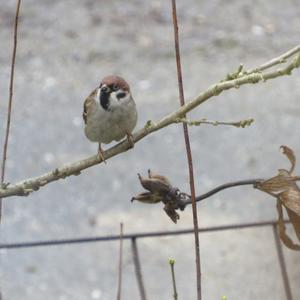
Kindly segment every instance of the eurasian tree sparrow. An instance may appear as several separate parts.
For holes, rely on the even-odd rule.
[[[125,135],[132,145],[134,144],[131,134],[137,122],[137,115],[136,106],[131,94],[129,84],[121,77],[112,75],[104,78],[103,79],[98,87],[88,96],[84,102],[83,118],[85,123],[85,134],[90,141],[99,143],[98,154],[101,159],[105,162],[104,153],[100,143],[108,144],[114,140],[119,142]]]

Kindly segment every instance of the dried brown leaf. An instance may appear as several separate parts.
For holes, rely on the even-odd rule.
[[[153,178],[159,180],[171,188],[172,186],[170,182],[165,176],[154,173],[149,168],[148,173],[149,178]]]
[[[296,157],[292,149],[287,146],[283,145],[280,148],[283,150],[283,154],[285,154],[289,160],[291,164],[291,167],[289,173],[291,174],[294,170],[296,162]]]
[[[300,245],[294,244],[292,240],[288,237],[283,219],[282,206],[284,206],[287,211],[289,219],[293,226],[297,236],[297,237],[300,242],[300,190],[296,183],[300,176],[292,176],[292,172],[293,172],[295,168],[296,158],[294,154],[293,150],[286,146],[281,146],[281,149],[283,149],[283,154],[285,154],[291,163],[291,167],[289,171],[284,169],[280,169],[278,175],[267,180],[261,182],[257,184],[257,188],[277,198],[277,208],[279,216],[279,220],[278,221],[280,237],[284,244],[288,247],[294,250],[300,250]]]
[[[291,210],[287,210],[288,215],[291,222],[293,226],[297,237],[300,242],[300,220],[299,215],[298,215],[292,211]]]
[[[162,201],[162,197],[158,194],[156,193],[144,192],[146,193],[142,193],[136,196],[132,197],[131,202],[133,202],[135,200],[145,203],[154,204],[159,202]]]
[[[287,170],[282,169],[278,170],[278,175],[269,179],[262,181],[257,184],[257,188],[258,188],[270,194],[283,192],[290,188],[292,186],[290,185],[295,186],[295,182],[294,182],[293,178]]]
[[[166,205],[165,203],[164,209],[166,213],[175,224],[177,223],[177,219],[178,221],[180,217],[179,215],[171,204],[167,203]]]
[[[154,177],[142,177],[139,173],[138,176],[142,186],[149,191],[153,193],[157,193],[164,194],[169,192],[170,190],[170,186],[165,181],[160,178]]]
[[[295,183],[295,187],[289,189],[281,194],[279,200],[280,198],[281,203],[286,209],[287,210],[288,216],[293,226],[299,241],[300,241],[300,190],[296,184]]]
[[[286,191],[280,194],[280,200],[287,210],[291,210],[292,211],[297,215],[299,216],[299,220],[300,218],[300,190],[296,184],[295,185],[294,187],[291,187]]]
[[[180,193],[179,189],[172,186],[169,180],[164,176],[157,174],[155,174],[148,169],[148,177],[144,177],[139,174],[138,175],[141,185],[150,192],[145,192],[138,195],[132,198],[131,203],[135,200],[145,203],[153,203],[164,202],[164,209],[166,213],[175,224],[179,218],[179,214],[175,211],[178,209],[182,209],[182,203],[187,196],[189,196],[184,193]]]
[[[293,250],[300,251],[300,245],[295,244],[292,240],[287,234],[286,231],[286,227],[283,219],[283,215],[282,206],[279,199],[278,199],[277,204],[277,208],[279,217],[278,222],[279,230],[279,234],[280,238],[285,245],[289,248]],[[287,210],[289,217],[289,218],[293,225],[297,235],[297,236],[300,241],[300,237],[299,218],[293,211]],[[295,224],[298,224],[298,229],[295,228]]]

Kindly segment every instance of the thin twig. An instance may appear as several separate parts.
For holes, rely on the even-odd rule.
[[[7,113],[7,117],[6,130],[3,148],[2,166],[1,169],[1,185],[3,184],[5,177],[6,160],[7,156],[8,144],[10,129],[11,118],[12,104],[13,97],[14,79],[15,62],[16,58],[17,43],[18,35],[18,26],[19,14],[21,2],[21,0],[17,0],[17,4],[15,16],[14,29],[14,39],[12,57],[11,66],[11,70],[9,88],[9,96]],[[0,222],[1,224],[2,212],[2,198],[0,198]]]
[[[197,286],[197,299],[201,300],[201,278],[200,255],[198,227],[197,206],[196,202],[195,189],[193,167],[192,154],[190,144],[187,124],[183,123],[184,138],[185,142],[189,171],[189,178],[191,194],[192,204],[193,220],[194,228],[195,248],[196,264]],[[176,62],[177,68],[178,82],[180,102],[181,106],[185,105],[183,85],[181,66],[180,53],[179,40],[178,27],[176,5],[176,0],[172,0],[172,10],[173,20],[174,38],[175,44]],[[185,115],[182,116],[185,117]]]
[[[171,269],[172,280],[173,290],[173,296],[174,300],[178,300],[178,295],[176,285],[175,273],[174,268],[175,261],[174,259],[170,259],[169,262]]]
[[[212,196],[213,195],[225,189],[226,189],[239,186],[248,185],[253,185],[254,187],[260,182],[264,180],[262,179],[247,179],[249,180],[244,180],[226,183],[216,187],[217,188],[215,188],[204,194],[200,195],[196,197],[196,201],[201,201]],[[191,204],[191,201],[187,201],[186,204]]]
[[[223,81],[212,85],[206,90],[180,108],[164,117],[156,123],[148,121],[147,124],[133,135],[133,140],[135,143],[142,139],[148,135],[157,131],[174,123],[177,118],[182,118],[189,112],[206,101],[218,95],[226,90],[239,87],[246,84],[255,84],[259,82],[263,82],[283,76],[290,75],[292,71],[300,66],[300,45],[298,45],[299,51],[293,54],[299,54],[288,64],[282,68],[263,73],[257,73],[245,74],[233,80]],[[79,175],[81,171],[93,166],[98,165],[100,162],[97,154],[88,158],[72,163],[68,164],[36,177],[26,179],[14,184],[3,183],[1,188],[0,186],[0,196],[2,198],[16,195],[21,196],[26,196],[42,187],[54,181],[74,175]],[[126,140],[125,140],[110,148],[105,153],[106,160],[126,151],[132,148],[130,143]]]
[[[123,223],[120,223],[120,241],[119,256],[119,260],[118,277],[118,287],[117,296],[117,300],[121,300],[121,296],[122,282],[122,275],[123,257]]]
[[[206,124],[216,126],[221,125],[232,126],[240,128],[245,128],[246,126],[250,126],[254,121],[254,119],[247,119],[239,121],[231,122],[217,121],[213,121],[205,119],[197,120],[189,120],[185,118],[177,118],[175,121],[175,123],[185,123],[190,126],[199,126],[202,124]]]
[[[300,45],[298,45],[285,53],[259,66],[249,71],[247,71],[248,74],[252,73],[261,72],[276,65],[280,64],[285,63],[287,59],[298,53],[300,50]]]
[[[116,235],[94,236],[90,237],[62,239],[47,240],[31,241],[26,241],[14,243],[0,243],[0,249],[4,249],[8,250],[12,249],[14,250],[28,248],[41,247],[58,246],[78,244],[83,244],[101,242],[116,241],[120,241],[120,235],[118,234]],[[244,222],[236,224],[223,225],[208,227],[199,228],[199,233],[210,232],[215,232],[222,231],[243,229],[250,228],[256,228],[270,226],[278,223],[278,220],[268,220],[270,221],[256,222],[244,223]],[[167,236],[175,236],[179,235],[192,234],[194,230],[192,229],[184,229],[168,231],[144,232],[133,233],[129,234],[124,234],[123,240],[146,238],[160,237]],[[285,224],[290,224],[290,220],[285,220]]]

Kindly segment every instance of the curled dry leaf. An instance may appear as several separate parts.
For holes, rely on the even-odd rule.
[[[292,173],[295,169],[296,159],[293,150],[286,146],[280,146],[284,153],[287,157],[291,164],[290,170],[280,169],[277,176],[271,178],[267,180],[259,182],[255,187],[277,198],[277,207],[279,218],[278,222],[279,230],[279,234],[282,241],[285,245],[291,249],[300,251],[300,245],[295,244],[288,236],[286,233],[285,222],[284,224],[283,217],[282,206],[284,206],[287,212],[289,218],[294,228],[297,237],[300,242],[300,190],[296,182],[300,177],[298,176],[293,176]]]
[[[145,192],[133,197],[132,196],[131,202],[133,202],[135,200],[145,203],[149,203],[151,204],[161,202],[161,200],[162,200],[160,195],[156,193]]]
[[[147,190],[148,190],[152,193],[157,193],[161,194],[168,193],[171,187],[171,185],[168,179],[165,177],[161,175],[156,175],[151,172],[151,170],[148,170],[148,178],[143,178],[139,173],[138,176],[142,186]]]
[[[285,224],[283,220],[283,211],[282,206],[279,200],[277,200],[277,209],[279,216],[278,223],[279,235],[283,243],[289,248],[295,250],[300,251],[300,245],[295,244],[292,240],[286,233],[286,229]],[[288,213],[290,219],[293,224],[293,221],[297,222],[298,221],[293,218],[298,218],[292,213]],[[297,231],[296,229],[296,233],[299,240],[300,240],[299,231],[299,227]]]
[[[259,182],[256,187],[276,197],[278,192],[279,193],[285,191],[289,189],[291,185],[295,184],[295,183],[292,177],[288,171],[283,169],[279,169],[278,171],[278,175],[269,179]]]
[[[165,203],[164,210],[175,224],[179,218],[179,214],[175,210],[179,209],[183,210],[185,206],[185,202],[189,197],[186,193],[181,193],[178,189],[173,187],[168,179],[164,176],[157,174],[152,173],[149,169],[148,173],[148,177],[144,177],[139,174],[138,175],[141,184],[148,192],[141,193],[136,196],[132,197],[131,201],[133,202],[135,200],[145,203],[155,204],[160,202]]]
[[[279,148],[283,150],[283,154],[285,154],[289,160],[291,164],[291,167],[289,173],[291,174],[294,170],[296,162],[296,158],[294,154],[293,150],[286,146],[283,145]]]
[[[166,213],[171,219],[174,223],[177,223],[177,219],[178,221],[180,217],[179,215],[176,211],[172,205],[173,204],[167,203],[166,205],[165,203],[164,210]]]

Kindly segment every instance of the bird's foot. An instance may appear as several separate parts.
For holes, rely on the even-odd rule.
[[[98,152],[97,156],[98,156],[99,161],[102,161],[106,164],[107,163],[104,156],[104,150],[102,148],[100,143],[99,142]]]
[[[133,135],[131,133],[127,133],[126,136],[127,136],[127,140],[130,146],[130,148],[133,148],[135,143],[134,144]]]

